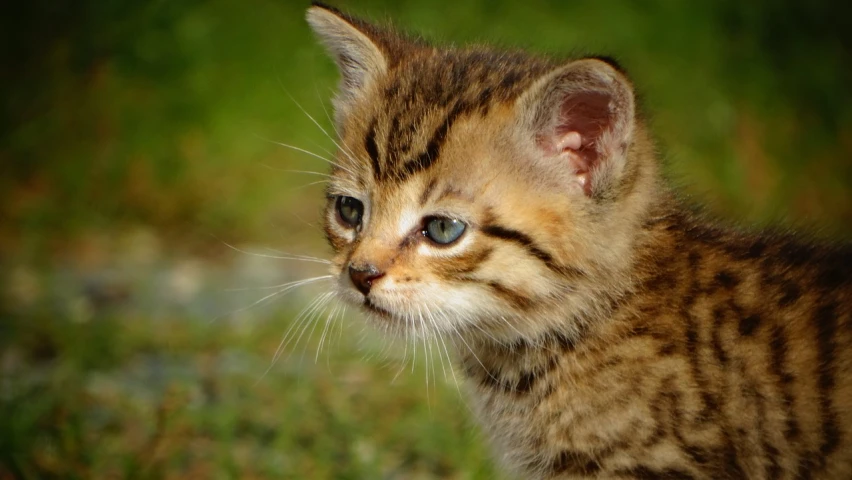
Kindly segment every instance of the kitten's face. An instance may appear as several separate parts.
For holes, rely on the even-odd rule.
[[[412,42],[327,8],[311,7],[307,19],[337,59],[342,75],[341,90],[335,103],[340,145],[328,190],[325,230],[335,252],[333,263],[339,297],[362,307],[374,324],[392,333],[479,332],[495,338],[532,337],[549,327],[545,319],[565,319],[554,313],[583,309],[580,285],[599,268],[588,258],[604,258],[600,230],[611,227],[599,220],[623,167],[633,123],[632,91],[624,78],[612,66],[597,60],[581,60],[561,66],[525,55],[476,49],[442,50]]]
[[[569,285],[555,273],[537,250],[555,242],[549,232],[570,230],[571,219],[560,206],[560,195],[538,189],[535,196],[529,193],[542,185],[531,182],[508,161],[514,148],[506,137],[512,113],[508,110],[455,121],[440,150],[440,161],[407,177],[377,175],[364,141],[369,132],[359,131],[355,124],[345,128],[351,133],[345,138],[331,182],[325,219],[327,236],[335,250],[334,267],[339,295],[352,303],[362,305],[370,318],[386,331],[465,330],[469,328],[504,329],[518,323],[517,318],[546,307],[547,303],[566,294]]]

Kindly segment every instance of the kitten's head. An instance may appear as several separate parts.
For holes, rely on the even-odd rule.
[[[370,319],[385,330],[398,333],[459,332],[505,338],[532,337],[555,327],[570,330],[594,312],[602,298],[618,290],[624,281],[618,274],[630,260],[630,246],[638,217],[649,201],[654,166],[635,157],[651,156],[635,113],[632,85],[618,67],[596,57],[558,63],[517,52],[502,52],[481,48],[441,49],[372,25],[317,4],[309,9],[306,19],[337,61],[342,78],[334,109],[341,142],[328,191],[325,231],[335,253],[333,267],[340,297],[362,306]]]

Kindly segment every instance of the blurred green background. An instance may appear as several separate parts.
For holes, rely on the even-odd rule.
[[[0,26],[0,173],[0,478],[493,478],[497,473],[451,375],[421,354],[413,369],[354,318],[336,321],[320,349],[325,315],[315,323],[298,323],[293,317],[323,289],[309,286],[252,307],[273,285],[325,273],[320,264],[274,260],[237,251],[323,255],[328,252],[316,227],[322,202],[320,177],[286,170],[325,171],[320,161],[274,144],[283,141],[324,155],[334,147],[295,102],[330,130],[327,112],[337,73],[302,21],[307,2],[283,0],[92,1],[64,2],[36,0],[6,5]],[[446,42],[487,42],[551,53],[605,53],[619,58],[637,82],[674,182],[717,215],[757,226],[770,222],[818,230],[820,237],[850,236],[852,226],[852,4],[823,1],[545,1],[336,1],[341,8]],[[273,362],[278,344],[290,327],[303,334]]]

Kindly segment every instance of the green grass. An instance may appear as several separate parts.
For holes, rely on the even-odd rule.
[[[302,201],[299,187],[312,179],[274,169],[324,169],[317,159],[281,148],[269,140],[294,144],[322,153],[333,146],[296,106],[292,97],[329,129],[326,111],[337,73],[303,21],[305,3],[272,0],[140,3],[128,11],[124,2],[91,2],[65,12],[44,0],[17,6],[23,11],[7,29],[4,88],[8,93],[0,122],[0,159],[9,173],[0,177],[3,250],[38,254],[88,230],[143,224],[197,245],[208,234],[255,239],[269,231],[271,222],[297,237],[303,229],[296,216],[313,218],[317,204]],[[495,43],[554,53],[608,53],[620,58],[636,79],[673,175],[718,212],[757,221],[785,216],[847,233],[852,220],[850,145],[852,110],[849,35],[841,23],[820,23],[823,18],[847,18],[841,7],[803,6],[792,2],[780,11],[774,2],[718,2],[702,4],[657,0],[638,6],[632,2],[467,1],[394,2],[379,0],[342,5],[369,17],[389,18],[436,41]]]
[[[0,281],[5,286],[0,303],[0,478],[494,478],[495,472],[479,432],[452,381],[427,382],[424,362],[394,378],[401,363],[375,358],[381,341],[369,335],[360,343],[358,318],[314,363],[319,334],[307,335],[264,375],[283,336],[306,297],[293,297],[212,322],[227,311],[248,305],[265,292],[223,292],[226,287],[260,287],[315,274],[314,270],[286,264],[250,263],[252,257],[232,251],[222,241],[319,254],[327,250],[315,225],[321,205],[321,185],[305,186],[317,179],[282,170],[325,170],[319,160],[276,146],[277,140],[322,153],[334,146],[297,107],[297,101],[329,131],[327,112],[337,72],[302,20],[307,3],[275,0],[165,2],[85,1],[66,6],[40,0],[15,4],[0,26],[0,166]],[[436,41],[497,43],[547,53],[606,53],[618,57],[635,79],[673,180],[713,212],[745,222],[820,226],[824,236],[852,233],[852,35],[850,7],[824,2],[628,2],[372,0],[337,5],[372,18],[387,19]]]
[[[271,362],[288,321],[273,317],[249,327],[235,323],[208,323],[175,319],[162,329],[148,319],[126,316],[96,316],[84,323],[69,323],[47,316],[29,318],[4,338],[15,338],[15,345],[4,345],[0,426],[0,475],[28,478],[494,478],[487,454],[450,375],[444,378],[439,365],[433,366],[427,388],[425,363],[394,377],[404,365],[400,360],[364,360],[364,349],[356,348],[352,328],[341,326],[330,334],[331,345],[318,351],[317,334],[304,339]]]

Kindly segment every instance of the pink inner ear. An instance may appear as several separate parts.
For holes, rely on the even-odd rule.
[[[596,166],[604,149],[601,143],[604,132],[612,126],[614,114],[610,106],[612,98],[609,93],[597,91],[583,91],[566,94],[560,107],[558,121],[544,145],[547,150],[555,154],[570,153],[567,157],[571,163],[580,184],[587,194],[591,194],[591,184],[588,180],[591,172]]]
[[[565,149],[576,150],[574,151],[580,150],[583,144],[583,139],[582,135],[578,132],[574,131],[568,131],[558,139],[556,146],[557,151],[564,151]]]
[[[537,136],[537,143],[547,154],[557,156],[564,162],[568,162],[579,184],[587,195],[591,195],[592,184],[590,180],[594,175],[599,163],[612,151],[614,146],[605,144],[614,140],[611,134],[616,125],[618,111],[613,108],[613,92],[590,89],[571,92],[563,92],[554,105],[559,110],[554,121]]]
[[[600,147],[598,143],[603,132],[611,126],[613,114],[610,107],[611,95],[606,92],[592,91],[584,91],[569,94],[564,99],[561,107],[559,121],[554,132],[557,138],[562,138],[568,135],[572,137],[571,132],[576,132],[581,138],[580,147],[572,149],[594,156],[596,160]]]

